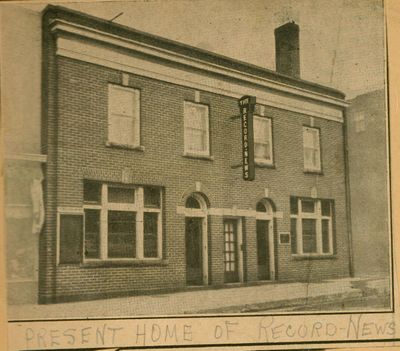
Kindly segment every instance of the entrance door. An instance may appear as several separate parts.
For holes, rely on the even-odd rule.
[[[269,254],[269,241],[268,224],[269,224],[267,220],[257,220],[257,252],[258,277],[258,280],[270,280]]]
[[[186,246],[186,281],[187,285],[203,285],[202,253],[202,218],[190,217],[186,217],[186,232],[185,236]]]
[[[224,264],[225,270],[224,275],[224,279],[226,283],[235,282],[239,281],[238,268],[238,261],[237,238],[237,221],[233,219],[224,220]]]

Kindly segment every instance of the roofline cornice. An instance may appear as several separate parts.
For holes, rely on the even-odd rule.
[[[246,72],[213,63],[205,62],[201,59],[191,57],[162,48],[135,40],[129,39],[96,29],[60,19],[52,19],[49,24],[50,31],[60,36],[71,35],[77,36],[83,39],[117,47],[134,52],[136,52],[172,63],[194,68],[217,76],[223,76],[228,78],[242,81],[286,94],[293,95],[312,100],[340,107],[346,107],[349,105],[342,99],[335,98],[329,95],[315,92],[305,89],[262,77]]]
[[[268,83],[268,88],[275,88],[279,90],[285,90],[288,86],[294,94],[296,91],[305,93],[309,95],[312,100],[314,96],[320,101],[319,96],[330,101],[324,101],[335,105],[348,106],[344,100],[345,95],[340,91],[314,83],[281,74],[274,71],[233,59],[201,49],[130,28],[128,27],[60,6],[48,5],[43,12],[45,24],[50,24],[53,31],[67,30],[56,26],[55,23],[62,24],[60,23],[68,24],[76,29],[84,30],[88,33],[102,35],[103,39],[108,38],[115,42],[117,40],[124,44],[122,47],[127,48],[128,44],[135,44],[135,51],[140,47],[147,50],[152,49],[154,54],[158,53],[167,54],[171,57],[190,62],[223,70],[226,74],[231,73],[240,74],[242,78],[251,77]]]

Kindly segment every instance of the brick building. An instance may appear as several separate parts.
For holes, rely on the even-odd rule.
[[[254,66],[57,6],[48,6],[43,14],[43,87],[41,152],[48,157],[44,172],[45,223],[39,242],[39,302],[43,303],[180,289],[190,286],[220,286],[225,284],[264,281],[317,280],[349,276],[350,254],[347,208],[343,113],[347,105],[342,92],[299,79],[299,27],[291,22],[276,30],[277,72]],[[241,121],[239,117],[238,100],[243,94],[257,97],[254,124],[256,179],[245,182],[242,177]]]
[[[388,276],[390,271],[390,257],[388,177],[387,128],[386,100],[384,88],[360,95],[350,101],[351,103],[347,111],[348,128],[347,128],[350,192],[352,220],[352,232],[354,260],[354,275],[359,276]]]

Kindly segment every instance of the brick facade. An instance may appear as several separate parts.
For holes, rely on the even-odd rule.
[[[349,255],[347,225],[343,133],[342,123],[321,118],[312,118],[304,114],[266,105],[263,113],[272,119],[274,167],[257,167],[255,181],[243,182],[241,164],[241,130],[240,119],[231,117],[238,115],[237,98],[200,90],[200,102],[209,106],[210,138],[211,159],[198,159],[184,156],[183,101],[194,101],[196,89],[103,66],[71,58],[55,55],[54,38],[46,37],[44,53],[47,58],[45,80],[47,98],[43,123],[43,150],[48,156],[45,187],[46,223],[40,244],[40,266],[39,293],[41,302],[46,303],[69,299],[104,297],[164,290],[184,289],[186,285],[185,246],[185,215],[176,210],[178,206],[185,207],[185,196],[195,190],[198,183],[211,208],[255,211],[257,202],[264,198],[267,187],[269,199],[283,216],[274,219],[275,272],[277,281],[330,279],[349,275]],[[119,184],[123,182],[123,172],[128,174],[128,183],[134,185],[155,185],[164,188],[163,219],[163,258],[153,262],[104,262],[72,264],[57,264],[57,208],[83,208],[83,180],[88,179]],[[334,230],[336,246],[335,255],[324,257],[299,257],[291,254],[290,244],[279,244],[279,232],[290,232],[290,196],[310,197],[312,187],[317,190],[318,198],[335,200]],[[128,86],[140,90],[140,143],[144,150],[134,150],[107,146],[108,102],[108,84],[122,84],[122,73],[129,74]],[[209,213],[208,218],[208,285],[215,286],[224,284],[224,246],[223,221],[226,216]],[[257,281],[257,253],[256,220],[254,216],[237,215],[242,219],[243,245],[243,282]],[[320,129],[322,174],[304,173],[302,127],[311,123]]]

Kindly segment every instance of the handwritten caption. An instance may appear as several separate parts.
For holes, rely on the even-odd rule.
[[[166,345],[213,343],[219,344],[237,342],[257,342],[261,343],[288,342],[311,340],[338,340],[389,339],[396,335],[396,325],[394,319],[374,321],[371,316],[356,314],[355,315],[345,316],[336,321],[330,319],[310,320],[310,318],[286,318],[275,316],[244,318],[222,319],[206,319],[175,321],[168,320],[116,321],[98,321],[87,324],[83,322],[74,324],[70,322],[64,323],[66,328],[46,327],[20,324],[18,331],[21,335],[25,349],[72,347],[145,346]]]

